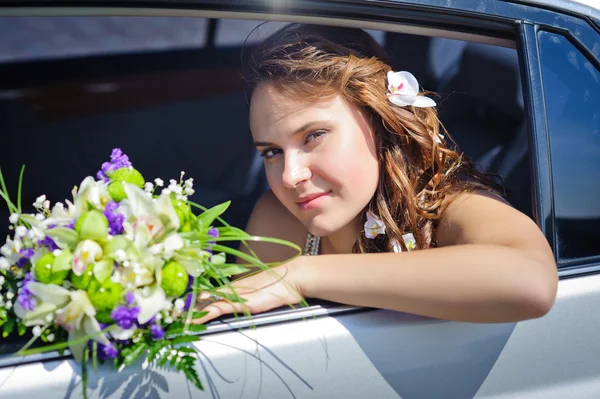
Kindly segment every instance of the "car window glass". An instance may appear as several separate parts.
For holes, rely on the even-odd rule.
[[[547,124],[549,132],[554,193],[555,222],[557,239],[557,250],[559,259],[570,259],[589,256],[600,255],[600,188],[600,72],[577,48],[562,35],[541,31],[538,35],[541,55],[543,87],[546,105]]]
[[[29,61],[54,58],[74,57],[156,51],[167,49],[201,47],[205,46],[208,34],[208,19],[183,17],[169,18],[119,16],[98,17],[94,16],[76,17],[64,16],[66,17],[6,17],[0,19],[0,62]]]

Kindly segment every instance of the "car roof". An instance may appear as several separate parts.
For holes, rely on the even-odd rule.
[[[516,0],[517,2],[550,8],[589,17],[600,20],[600,0]]]

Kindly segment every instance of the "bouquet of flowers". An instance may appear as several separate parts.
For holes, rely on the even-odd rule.
[[[244,302],[233,290],[218,290],[229,285],[231,276],[249,271],[242,265],[227,263],[226,253],[244,259],[250,265],[264,269],[269,267],[257,258],[219,243],[225,241],[259,240],[290,245],[301,252],[294,244],[272,238],[252,237],[222,220],[219,216],[229,207],[229,202],[207,209],[187,199],[194,193],[192,178],[185,180],[183,171],[179,180],[171,180],[167,187],[161,178],[148,183],[120,149],[113,149],[110,162],[105,162],[96,177],[88,176],[72,192],[73,200],[52,205],[43,194],[34,204],[38,214],[21,213],[21,191],[24,167],[21,172],[16,203],[12,203],[0,172],[0,194],[10,209],[10,234],[0,250],[0,323],[3,338],[12,333],[23,335],[30,329],[33,338],[16,355],[68,349],[77,361],[81,362],[83,386],[85,396],[88,364],[110,361],[120,370],[146,353],[149,364],[168,365],[184,373],[188,380],[201,390],[202,386],[196,370],[196,351],[189,343],[201,339],[197,334],[206,327],[190,322],[206,314],[195,309],[198,293],[217,294],[231,302]],[[31,347],[38,339],[46,344]],[[197,215],[192,212],[193,207],[203,211]],[[224,225],[215,228],[216,219]]]

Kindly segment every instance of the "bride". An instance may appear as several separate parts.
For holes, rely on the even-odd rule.
[[[250,87],[250,124],[255,145],[263,158],[270,189],[256,204],[246,230],[248,234],[286,239],[304,247],[306,256],[299,256],[276,267],[238,279],[232,285],[246,304],[233,304],[219,298],[204,309],[209,314],[195,322],[204,323],[226,313],[248,311],[255,314],[310,297],[359,306],[383,308],[443,319],[472,322],[509,322],[541,317],[551,309],[556,295],[558,278],[554,256],[544,236],[532,220],[513,208],[500,196],[501,189],[448,145],[448,139],[436,116],[435,102],[420,90],[412,73],[392,71],[382,50],[365,31],[293,24],[282,28],[261,43],[253,53],[245,75]],[[286,247],[255,243],[250,246],[263,262],[281,262],[293,256]]]

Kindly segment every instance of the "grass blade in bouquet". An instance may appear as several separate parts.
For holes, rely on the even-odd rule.
[[[10,211],[11,232],[1,249],[0,266],[0,324],[4,336],[15,333],[23,335],[29,330],[33,337],[17,355],[23,355],[67,348],[86,371],[87,362],[113,362],[120,370],[146,354],[150,364],[169,365],[184,373],[195,386],[202,389],[196,370],[196,353],[185,344],[199,340],[197,333],[205,329],[203,325],[191,324],[190,320],[202,317],[204,313],[194,310],[198,292],[221,293],[227,288],[226,299],[232,302],[244,302],[231,286],[230,277],[247,271],[250,266],[265,270],[270,266],[260,261],[251,250],[249,254],[218,243],[222,241],[262,241],[288,245],[301,252],[295,244],[273,238],[253,237],[225,222],[221,217],[229,205],[229,201],[209,209],[187,200],[194,192],[192,179],[171,180],[166,188],[161,178],[148,183],[120,149],[113,149],[110,162],[105,162],[96,177],[88,176],[72,191],[73,199],[53,204],[42,194],[34,204],[36,214],[22,213],[20,203],[23,169],[20,176],[17,205],[12,203],[1,173],[0,192]],[[226,262],[226,254],[245,260],[246,266]],[[192,212],[192,207],[204,210],[198,216]],[[215,221],[221,222],[223,226],[215,227]],[[29,348],[36,341],[37,347]]]

